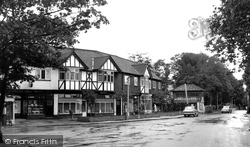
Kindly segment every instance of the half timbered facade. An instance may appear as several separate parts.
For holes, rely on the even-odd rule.
[[[131,105],[130,112],[137,111],[143,107],[143,111],[150,113],[152,110],[152,95],[149,90],[154,87],[153,83],[156,82],[160,83],[160,78],[156,76],[153,72],[149,70],[147,64],[139,64],[126,59],[120,58],[120,57],[96,51],[79,49],[65,49],[62,53],[62,57],[64,60],[62,69],[47,68],[41,69],[33,67],[31,74],[37,77],[37,81],[20,82],[20,89],[12,93],[20,96],[20,99],[16,99],[16,107],[17,117],[30,118],[57,117],[61,117],[68,116],[70,110],[74,115],[85,116],[90,113],[105,115],[124,115],[124,107],[125,103],[122,98],[116,98],[112,96],[116,93],[121,91],[126,94],[129,87],[130,101]],[[90,108],[86,102],[85,98],[82,95],[82,91],[94,91],[97,95],[94,106]],[[129,76],[129,82],[126,80]]]

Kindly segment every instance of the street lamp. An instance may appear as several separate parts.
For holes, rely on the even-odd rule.
[[[185,82],[184,86],[185,90],[185,94],[187,105],[189,104],[188,97],[187,88],[187,84]]]
[[[130,118],[129,117],[129,90],[130,82],[130,78],[128,75],[127,80],[127,108],[126,119]]]

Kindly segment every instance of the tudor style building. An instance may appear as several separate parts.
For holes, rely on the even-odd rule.
[[[76,115],[80,116],[85,115],[91,112],[92,113],[106,115],[123,115],[125,103],[122,98],[114,98],[113,95],[118,92],[126,93],[129,85],[130,104],[131,103],[130,112],[134,112],[137,108],[142,107],[144,112],[148,113],[152,112],[152,91],[156,92],[161,89],[161,79],[154,74],[148,67],[147,64],[139,64],[120,57],[92,50],[74,49],[66,49],[62,51],[62,57],[64,60],[63,69],[57,69],[48,67],[43,69],[32,67],[32,74],[37,77],[37,81],[32,81],[19,83],[21,88],[12,93],[19,96],[16,100],[16,113],[17,117],[30,118],[57,117],[68,116],[70,110]],[[90,91],[88,90],[94,91],[98,94],[94,105],[90,111],[85,99],[82,95],[82,91]]]

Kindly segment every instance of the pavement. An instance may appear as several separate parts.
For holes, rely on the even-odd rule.
[[[79,125],[91,124],[106,123],[120,123],[125,122],[144,121],[154,120],[165,119],[169,119],[180,118],[184,116],[179,112],[163,113],[162,111],[162,113],[147,115],[142,115],[139,117],[137,117],[137,115],[132,116],[128,119],[125,119],[125,116],[112,116],[107,119],[108,118],[104,116],[100,117],[94,117],[93,116],[94,120],[89,122],[82,122],[77,120],[79,119],[75,118],[71,119],[72,118],[55,119],[51,118],[47,119],[16,119],[14,124],[11,126],[1,126],[5,128],[10,127],[20,128],[31,127],[53,126],[60,126]],[[217,112],[216,111],[211,114],[218,113],[220,113],[219,111]],[[203,115],[205,114],[201,114],[199,115]]]
[[[177,114],[179,115],[169,116],[162,116],[143,118],[144,117],[138,118],[125,119],[125,116],[123,120],[118,120],[114,119],[108,120],[105,119],[101,120],[102,118],[106,118],[104,117],[98,117],[99,121],[91,122],[83,122],[77,121],[77,118],[72,118],[74,119],[69,118],[59,119],[22,119],[16,119],[14,124],[11,126],[1,126],[5,128],[8,127],[14,127],[18,128],[25,127],[33,127],[52,126],[59,126],[78,125],[91,124],[110,123],[120,123],[125,122],[144,121],[154,120],[165,119],[171,119],[183,117],[183,115]]]

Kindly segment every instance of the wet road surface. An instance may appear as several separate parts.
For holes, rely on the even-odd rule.
[[[120,147],[129,147],[133,146],[137,147],[148,147],[155,146],[159,147],[163,146],[176,147],[226,147],[230,146],[245,147],[250,147],[249,115],[245,115],[246,111],[235,111],[230,114],[223,114],[219,113],[215,114],[200,114],[199,117],[184,117],[176,119],[169,119],[146,121],[119,123],[95,124],[89,125],[55,126],[10,128],[3,130],[4,134],[13,134],[54,135],[58,135],[63,134],[64,140],[64,146],[74,147],[77,146],[103,147],[107,146]]]

